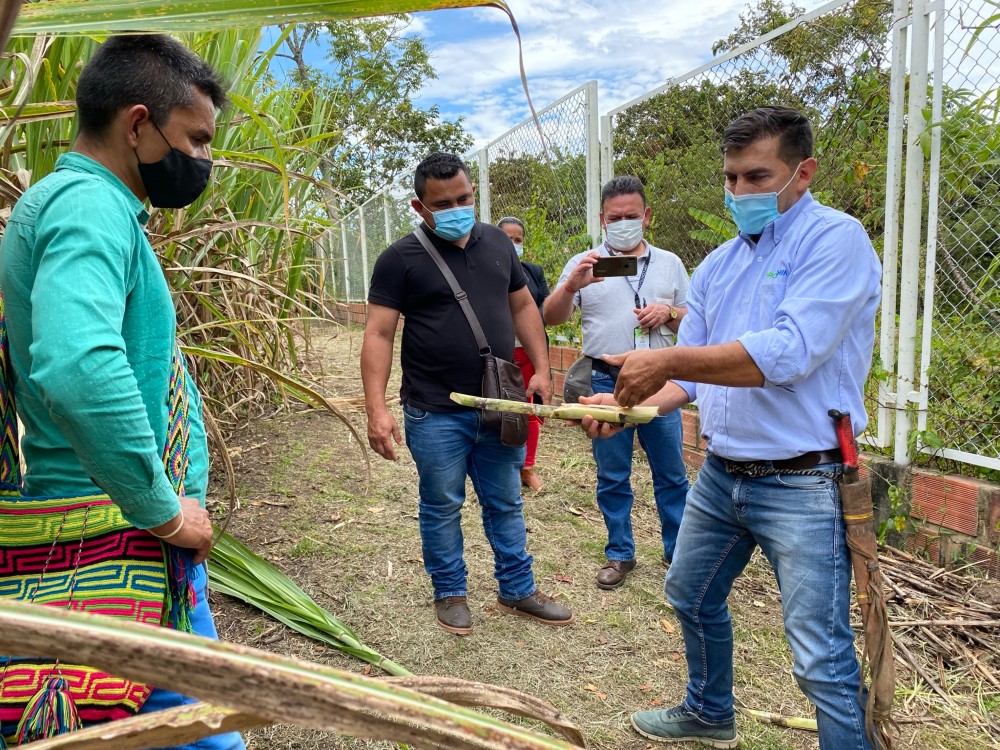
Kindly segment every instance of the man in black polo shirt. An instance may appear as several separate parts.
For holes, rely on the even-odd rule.
[[[373,270],[361,361],[370,446],[385,459],[396,460],[395,445],[401,442],[399,428],[385,401],[397,323],[401,314],[405,319],[401,349],[403,411],[406,441],[419,473],[419,519],[425,567],[432,580],[438,625],[460,636],[471,632],[460,521],[467,477],[471,478],[481,506],[485,534],[493,550],[499,609],[552,625],[572,623],[572,612],[536,589],[531,568],[532,558],[525,549],[526,533],[521,507],[520,472],[526,449],[503,446],[498,430],[484,429],[481,412],[456,405],[449,398],[450,392],[480,393],[483,366],[475,336],[444,275],[412,232],[391,245],[378,259]],[[551,390],[544,329],[511,241],[501,229],[474,221],[474,189],[467,166],[454,154],[435,153],[419,164],[415,172],[413,209],[425,220],[421,227],[466,292],[494,355],[512,361],[515,332],[536,369],[527,387],[528,400],[536,393],[547,403]]]

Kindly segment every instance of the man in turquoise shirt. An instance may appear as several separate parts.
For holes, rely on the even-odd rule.
[[[718,748],[737,747],[733,689],[733,638],[727,599],[732,585],[758,545],[775,570],[780,591],[785,633],[794,657],[793,677],[816,708],[820,750],[871,750],[850,619],[850,569],[836,475],[842,462],[830,409],[852,413],[856,436],[867,425],[863,396],[873,352],[874,324],[881,288],[879,260],[862,225],[852,217],[816,202],[807,190],[817,169],[811,128],[803,114],[785,107],[762,107],[736,119],[726,129],[722,142],[725,200],[740,234],[711,253],[693,273],[677,347],[626,354],[608,361],[622,367],[614,397],[620,405],[656,404],[663,413],[696,399],[709,453],[687,500],[672,566],[666,577],[666,593],[682,627],[689,677],[686,695],[678,707],[636,712],[631,723],[644,736],[654,740],[699,742]],[[585,427],[593,438],[608,431],[585,418]]]
[[[190,204],[206,187],[211,169],[210,143],[214,134],[216,113],[226,100],[219,76],[209,65],[171,38],[157,35],[113,38],[101,46],[82,71],[77,88],[79,134],[72,151],[59,157],[55,171],[30,188],[17,203],[8,222],[0,252],[0,286],[5,302],[13,382],[18,414],[24,426],[25,492],[35,496],[73,496],[106,493],[119,507],[128,522],[193,553],[195,563],[203,562],[211,549],[212,525],[204,506],[208,475],[207,446],[198,393],[188,373],[190,463],[184,479],[184,496],[179,498],[164,470],[163,455],[167,438],[168,396],[177,320],[163,272],[145,234],[146,198],[156,207],[175,208]],[[199,564],[194,579],[198,603],[191,620],[195,633],[217,637],[207,603],[205,566]],[[244,744],[238,734],[225,734],[183,747],[200,750],[241,750]],[[142,710],[159,710],[191,701],[172,691],[154,689]]]

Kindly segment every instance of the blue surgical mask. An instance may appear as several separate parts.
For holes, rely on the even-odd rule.
[[[522,257],[524,252],[523,244],[513,243],[514,245],[515,251],[518,257]]]
[[[467,235],[471,232],[475,222],[474,206],[459,206],[436,211],[431,211],[434,221],[434,232],[443,239],[451,241],[457,240]]]
[[[726,188],[725,193],[725,204],[729,211],[735,224],[741,232],[751,235],[762,233],[765,228],[779,218],[781,214],[778,208],[778,197],[797,176],[800,164],[795,168],[791,177],[779,191],[753,194],[735,195]]]

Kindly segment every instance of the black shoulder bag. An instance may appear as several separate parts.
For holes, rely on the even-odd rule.
[[[486,398],[503,399],[523,402],[527,401],[525,386],[520,368],[513,363],[493,356],[488,342],[466,294],[459,285],[454,275],[422,229],[418,227],[413,233],[437,265],[451,288],[474,333],[484,366],[481,395]],[[511,447],[519,447],[526,444],[528,435],[528,419],[527,415],[488,410],[483,410],[483,426],[500,430],[502,444]]]

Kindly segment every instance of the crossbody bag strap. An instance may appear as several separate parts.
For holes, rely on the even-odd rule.
[[[482,355],[491,353],[487,339],[468,299],[468,295],[462,289],[454,275],[440,254],[420,227],[416,227],[413,233],[424,248],[435,262],[451,288],[455,298],[459,303],[471,327]]]

